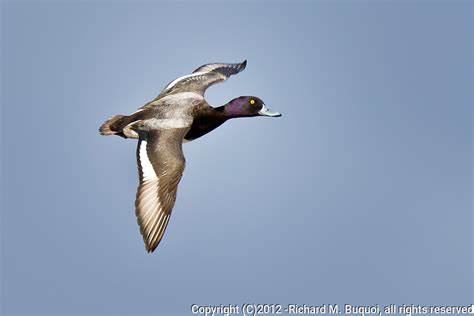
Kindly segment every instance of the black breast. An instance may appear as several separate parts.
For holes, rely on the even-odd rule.
[[[194,117],[193,122],[191,128],[188,132],[184,138],[189,141],[196,139],[210,132],[221,125],[227,120],[224,115],[223,109],[219,108],[213,108],[209,106],[197,108],[194,113]]]

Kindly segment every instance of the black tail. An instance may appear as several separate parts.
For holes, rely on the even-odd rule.
[[[121,120],[125,117],[122,115],[114,115],[102,124],[99,129],[101,135],[112,135],[122,133],[122,128],[123,128]]]

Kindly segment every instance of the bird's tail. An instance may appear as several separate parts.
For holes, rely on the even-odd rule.
[[[124,116],[122,115],[114,115],[102,124],[99,129],[101,135],[113,135],[119,133],[121,133],[122,126],[121,121]]]

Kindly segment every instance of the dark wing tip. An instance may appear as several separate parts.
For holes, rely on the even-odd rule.
[[[240,63],[234,64],[230,64],[231,66],[232,67],[236,69],[238,73],[242,71],[246,68],[247,62],[247,60],[245,60]]]
[[[157,245],[153,247],[154,246],[150,246],[146,244],[145,243],[145,248],[147,253],[153,253],[157,247]]]
[[[247,64],[247,60],[244,60],[244,61],[240,63],[228,64],[221,64],[221,66],[214,69],[213,72],[217,72],[226,76],[227,77],[237,74],[241,72],[245,69]]]
[[[153,253],[156,249],[160,243],[162,239],[160,239],[156,241],[150,241],[145,238],[145,235],[143,235],[143,239],[146,252],[149,253]]]
[[[193,73],[204,71],[202,72],[214,72],[222,74],[228,77],[231,75],[237,74],[245,69],[247,64],[247,60],[245,60],[239,63],[212,63],[203,65],[196,69]]]

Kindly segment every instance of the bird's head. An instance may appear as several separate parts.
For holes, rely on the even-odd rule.
[[[253,96],[242,96],[232,100],[224,106],[224,110],[226,115],[231,118],[236,117],[244,117],[263,116],[278,117],[282,115],[277,112],[272,112],[264,103],[260,98]]]

